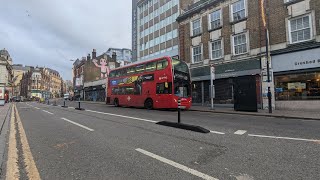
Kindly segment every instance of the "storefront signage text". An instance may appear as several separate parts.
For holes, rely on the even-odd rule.
[[[320,59],[316,60],[311,60],[307,61],[295,62],[295,66],[309,64],[313,64],[320,63]]]

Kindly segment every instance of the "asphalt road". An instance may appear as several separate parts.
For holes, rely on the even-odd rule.
[[[41,179],[184,179],[235,179],[240,180],[263,179],[320,179],[319,169],[320,165],[319,153],[320,149],[320,121],[313,121],[234,115],[206,113],[186,111],[182,111],[182,122],[201,126],[213,132],[204,134],[154,124],[159,121],[177,121],[177,112],[173,111],[147,110],[143,109],[116,107],[100,104],[81,104],[85,111],[75,110],[76,102],[67,102],[69,108],[65,108],[35,103],[18,103],[17,108],[33,158]],[[19,167],[23,178],[29,171],[24,172],[23,163]],[[23,135],[17,136],[18,147],[21,142]]]

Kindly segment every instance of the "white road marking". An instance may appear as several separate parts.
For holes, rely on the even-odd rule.
[[[198,171],[187,167],[183,165],[170,160],[165,158],[152,153],[142,149],[139,148],[135,149],[135,150],[143,154],[158,160],[162,162],[170,165],[177,168],[194,175],[206,180],[219,180],[215,178],[206,174],[202,173]]]
[[[210,133],[219,134],[224,135],[226,133],[215,131],[210,130]]]
[[[94,131],[94,130],[90,128],[75,122],[65,118],[61,118],[61,119],[73,124],[85,129],[89,131]]]
[[[108,115],[113,116],[126,118],[131,119],[142,121],[154,123],[156,123],[159,121],[156,121],[145,119],[133,117],[121,115],[115,114],[107,113],[96,111],[88,110],[84,110],[86,111],[96,113]]]
[[[246,133],[248,131],[244,130],[237,130],[237,131],[233,133],[237,135],[242,135]]]
[[[41,110],[49,114],[53,115],[54,114],[50,112],[45,110]]]
[[[320,140],[311,139],[295,138],[288,137],[284,137],[270,136],[262,135],[248,134],[248,136],[255,137],[269,138],[276,139],[281,139],[292,140],[301,141],[316,142],[320,142]]]
[[[70,109],[76,109],[73,107],[67,107]]]
[[[39,110],[41,108],[35,107],[34,108]]]

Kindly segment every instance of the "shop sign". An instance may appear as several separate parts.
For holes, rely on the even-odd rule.
[[[272,63],[274,72],[288,71],[295,70],[305,69],[314,68],[320,67],[320,48],[316,48],[318,49],[313,49],[309,50],[296,52],[278,55],[273,56],[272,59],[273,59]]]

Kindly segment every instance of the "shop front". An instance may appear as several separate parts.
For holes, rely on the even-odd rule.
[[[251,82],[256,83],[257,91],[258,98],[257,99],[258,106],[260,106],[260,79],[261,67],[259,59],[250,59],[248,60],[237,61],[233,62],[220,64],[215,65],[215,79],[213,83],[215,87],[215,95],[214,102],[215,106],[227,107],[234,108],[234,94],[235,90],[234,87],[234,82],[237,77],[248,76],[255,76],[256,81]],[[191,68],[192,84],[192,100],[194,105],[210,106],[210,66],[203,66],[201,67]]]
[[[99,80],[90,82],[86,82],[84,83],[85,99],[87,101],[94,101],[105,102],[106,100],[106,79],[103,79]]]
[[[275,83],[276,109],[295,110],[312,110],[319,111],[320,107],[320,48],[306,50],[276,55],[272,57],[273,61],[274,77]]]

